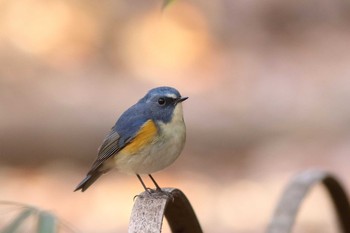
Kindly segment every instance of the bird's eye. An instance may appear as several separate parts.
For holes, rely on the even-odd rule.
[[[158,101],[159,106],[160,105],[164,105],[166,102],[167,101],[163,98],[159,98]]]

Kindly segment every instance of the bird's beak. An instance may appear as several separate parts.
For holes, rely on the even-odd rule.
[[[182,97],[178,98],[175,102],[175,105],[184,101],[189,98],[187,97]]]

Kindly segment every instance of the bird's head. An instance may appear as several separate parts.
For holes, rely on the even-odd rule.
[[[163,123],[168,123],[178,118],[182,120],[182,109],[181,102],[185,101],[189,97],[182,97],[179,92],[179,91],[174,88],[170,87],[158,87],[150,90],[138,103],[141,104],[146,105],[148,110],[154,120],[159,121]]]

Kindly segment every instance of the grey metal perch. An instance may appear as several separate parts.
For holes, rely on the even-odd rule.
[[[164,215],[165,216],[173,233],[202,233],[201,227],[195,214],[187,198],[180,190],[172,188],[164,188],[165,193],[153,193],[151,194],[144,192],[137,196],[132,212],[128,232],[131,233],[157,233],[161,232],[163,220]]]
[[[155,193],[151,194],[144,192],[139,195],[136,200],[133,208],[129,226],[129,233],[157,233],[161,232],[164,215],[165,216],[173,233],[202,233],[201,227],[193,210],[189,202],[185,196],[180,190],[172,188],[166,188],[164,193]],[[350,233],[350,205],[345,192],[338,180],[328,172],[316,170],[309,170],[299,174],[293,178],[285,190],[279,202],[266,232],[269,233],[291,233],[298,211],[301,206],[302,202],[313,187],[317,184],[323,184],[329,193],[335,208],[341,229],[345,233]]]
[[[340,227],[344,233],[350,233],[350,205],[345,192],[341,185],[334,176],[324,171],[314,170],[308,170],[297,175],[290,183],[285,190],[280,200],[267,230],[267,233],[287,233],[291,232],[298,211],[305,197],[316,184],[323,184],[329,193],[337,214]]]

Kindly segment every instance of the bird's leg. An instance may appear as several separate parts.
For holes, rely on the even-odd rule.
[[[168,196],[167,197],[172,199],[172,202],[174,202],[174,198],[172,194],[171,193],[161,189],[159,185],[157,184],[155,180],[151,175],[150,173],[149,176],[156,187],[156,193],[164,195]]]
[[[141,183],[146,192],[151,193],[150,189],[146,187],[146,186],[141,178],[139,174],[136,174],[137,177]]]
[[[157,184],[155,180],[151,175],[150,173],[149,176],[152,181],[156,187],[156,191],[162,191],[162,190],[158,184]]]

